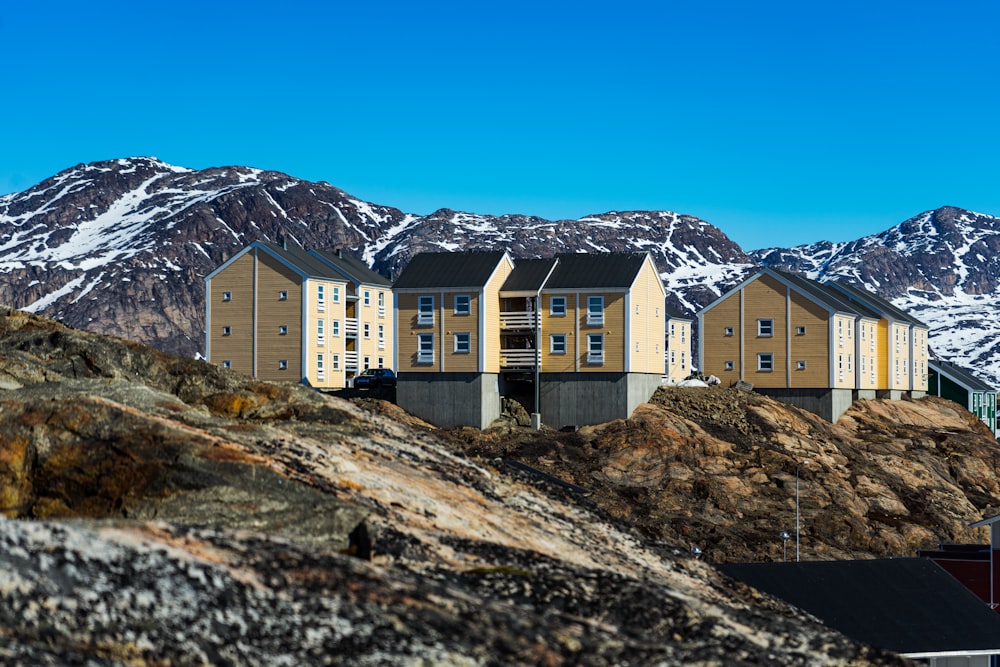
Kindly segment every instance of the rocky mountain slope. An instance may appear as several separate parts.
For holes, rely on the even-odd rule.
[[[381,401],[346,402],[299,386],[259,383],[191,359],[171,357],[137,344],[76,330],[21,312],[0,307],[0,505],[0,656],[6,664],[158,665],[163,664],[295,664],[752,665],[902,665],[904,661],[840,637],[799,612],[733,582],[686,554],[691,538],[709,546],[710,534],[685,536],[682,544],[653,539],[634,528],[626,512],[617,520],[582,497],[509,473],[504,463],[465,455],[452,440]],[[626,452],[642,443],[617,436],[589,444],[617,461],[604,475],[618,481],[639,471]],[[686,424],[678,406],[648,406],[665,423]],[[606,429],[651,431],[648,413]],[[689,426],[689,434],[657,428],[657,437],[709,443]],[[898,436],[886,434],[885,457],[908,463],[890,444]],[[699,490],[691,513],[702,512],[709,496]],[[744,518],[751,527],[763,520],[749,504]],[[774,457],[784,447],[776,431]]]
[[[1000,223],[997,218],[948,207],[924,213],[885,232],[847,243],[819,243],[793,248],[773,248],[747,253],[717,228],[693,216],[664,211],[612,212],[571,220],[551,221],[523,215],[487,216],[442,209],[424,217],[359,200],[328,184],[307,182],[287,175],[239,166],[194,171],[169,165],[152,158],[133,158],[75,166],[23,192],[0,197],[0,301],[77,326],[153,344],[163,350],[193,357],[203,349],[204,275],[253,239],[283,239],[307,247],[340,247],[356,253],[385,274],[397,274],[413,254],[427,250],[507,248],[516,258],[586,250],[651,251],[675,306],[694,314],[760,264],[859,282],[924,318],[932,326],[931,345],[938,353],[1000,384],[1000,320],[997,303]]]

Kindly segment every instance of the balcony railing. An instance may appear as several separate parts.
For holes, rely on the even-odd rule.
[[[359,329],[358,322],[358,318],[346,318],[344,321],[344,332],[345,336],[353,337],[357,337]]]
[[[540,351],[533,349],[501,349],[500,354],[500,363],[501,367],[514,369],[523,368],[533,368],[540,363]]]
[[[536,314],[532,311],[505,311],[500,313],[500,318],[501,328],[506,329],[534,329],[536,325]]]
[[[377,308],[377,314],[379,318],[384,318],[385,316],[386,310],[384,305],[379,305]]]
[[[425,365],[429,365],[434,363],[434,356],[433,352],[418,352],[417,359],[417,364]]]
[[[345,370],[357,370],[359,357],[358,356],[358,352],[354,351],[344,351],[344,366]]]
[[[604,352],[588,352],[587,359],[587,364],[599,365],[604,363]]]

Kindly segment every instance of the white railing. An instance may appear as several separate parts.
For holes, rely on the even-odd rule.
[[[384,339],[379,339],[378,342],[378,349],[380,350],[384,350],[386,345]]]
[[[354,351],[344,351],[344,366],[345,370],[356,370],[358,367],[358,352]]]
[[[345,318],[344,323],[344,332],[345,336],[350,336],[357,337],[359,328],[357,318]]]
[[[604,322],[604,315],[603,311],[599,313],[593,312],[587,312],[587,326],[603,326]]]
[[[533,368],[540,363],[540,354],[538,350],[530,349],[501,349],[500,354],[500,361],[501,367],[508,368]]]
[[[500,318],[501,328],[510,329],[534,329],[536,324],[536,319],[534,311],[506,311],[500,313]]]
[[[377,314],[379,318],[384,318],[386,310],[384,305],[381,305],[377,307]]]
[[[425,365],[423,364],[429,365],[434,363],[434,356],[433,352],[418,352],[417,359],[417,364]]]
[[[589,352],[587,358],[587,363],[596,365],[604,363],[604,352]]]
[[[317,345],[320,346],[325,346],[325,336],[320,334],[317,338]]]
[[[434,319],[433,312],[420,312],[417,316],[417,326],[432,326],[434,323]]]

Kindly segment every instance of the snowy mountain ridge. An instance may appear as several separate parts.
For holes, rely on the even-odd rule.
[[[819,242],[792,248],[770,248],[747,253],[712,224],[693,216],[666,211],[610,212],[557,221],[516,214],[492,216],[441,209],[423,217],[360,200],[327,183],[304,181],[282,173],[236,166],[191,171],[147,156],[76,165],[23,192],[0,197],[0,301],[77,326],[153,344],[163,350],[190,356],[199,353],[203,345],[204,276],[251,240],[283,240],[309,248],[342,248],[359,256],[386,275],[397,275],[412,255],[425,251],[506,249],[516,258],[549,256],[561,252],[610,251],[650,251],[659,268],[673,306],[693,314],[762,265],[796,271],[817,279],[836,279],[862,284],[931,324],[933,350],[1000,385],[1000,310],[992,305],[1000,280],[1000,221],[994,217],[950,207],[922,213],[883,232],[846,243]]]

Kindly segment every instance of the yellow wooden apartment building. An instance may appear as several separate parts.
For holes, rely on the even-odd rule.
[[[211,362],[264,380],[302,382],[318,388],[336,389],[346,386],[365,368],[390,367],[394,348],[392,320],[393,306],[390,280],[370,270],[362,261],[338,251],[309,251],[258,241],[240,250],[206,277],[206,356]]]
[[[742,382],[751,384],[756,391],[802,407],[835,422],[856,398],[923,396],[927,389],[927,326],[867,291],[837,283],[819,283],[794,274],[764,268],[699,312],[699,367],[705,375],[716,375],[726,387]]]
[[[566,254],[549,259],[517,261],[504,252],[423,253],[413,257],[394,285],[398,383],[397,402],[408,411],[441,426],[468,425],[484,428],[501,414],[501,398],[529,383],[537,390],[534,411],[544,423],[555,426],[597,423],[628,416],[638,404],[649,399],[664,374],[665,292],[649,253]]]

